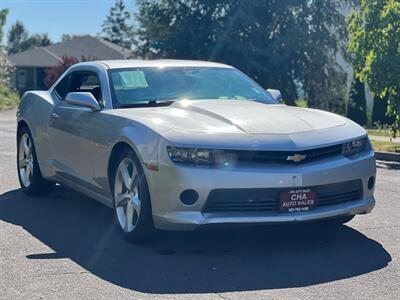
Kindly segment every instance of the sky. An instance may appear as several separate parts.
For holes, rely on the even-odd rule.
[[[12,24],[17,20],[21,21],[25,26],[30,34],[39,33],[48,33],[52,41],[59,42],[63,33],[72,34],[84,34],[97,35],[101,30],[101,26],[109,12],[110,7],[114,5],[115,0],[0,0],[0,9],[8,8],[9,12],[4,30],[5,34],[4,40],[6,39],[7,33]],[[125,0],[126,9],[132,13],[135,9],[135,0]]]

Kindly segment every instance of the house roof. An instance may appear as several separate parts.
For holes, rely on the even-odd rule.
[[[64,42],[57,43],[44,47],[38,47],[8,56],[12,64],[17,67],[52,67],[61,62],[64,55],[75,57],[79,59],[83,56],[103,60],[124,59],[131,56],[131,51],[114,44],[101,39],[90,36],[83,36]]]

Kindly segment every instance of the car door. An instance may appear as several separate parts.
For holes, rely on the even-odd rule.
[[[94,181],[94,165],[93,154],[96,150],[96,143],[93,137],[96,133],[98,124],[96,121],[99,117],[100,112],[95,112],[88,108],[72,105],[65,102],[64,99],[69,92],[91,92],[103,108],[101,88],[99,78],[95,72],[89,71],[75,71],[65,77],[53,90],[53,97],[59,98],[50,117],[48,129],[49,139],[49,146],[51,150],[53,165],[57,175],[68,181],[90,189],[96,192],[96,185]]]

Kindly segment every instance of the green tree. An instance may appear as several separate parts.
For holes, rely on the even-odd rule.
[[[327,0],[311,0],[307,1],[285,0],[268,0],[264,1],[242,0],[190,0],[186,1],[164,0],[138,0],[138,24],[136,49],[139,56],[154,58],[158,57],[213,60],[231,64],[245,72],[264,86],[280,89],[286,102],[293,105],[298,98],[307,99],[309,106],[339,111],[343,112],[345,95],[345,74],[336,61],[336,55],[342,48],[341,41],[346,41],[346,24],[343,16],[339,11],[340,7],[351,1]]]
[[[367,125],[367,109],[365,93],[365,89],[364,85],[358,78],[354,77],[352,83],[350,93],[348,109],[347,113],[347,117],[354,121],[360,125],[363,126]]]
[[[86,36],[87,35],[83,35],[67,34],[62,34],[61,41],[62,42],[64,42],[72,40],[77,38],[81,38]]]
[[[1,43],[3,35],[3,27],[5,24],[8,11],[7,9],[2,9],[0,12],[0,110],[14,107],[18,105],[19,99],[18,95],[9,87],[9,77],[13,69],[9,61]]]
[[[8,59],[7,55],[2,46],[0,44],[0,84],[9,84],[10,78],[10,76],[14,68],[13,67]]]
[[[0,45],[3,38],[3,26],[4,26],[6,22],[6,18],[8,13],[8,9],[1,9],[0,12]]]
[[[36,47],[41,47],[50,45],[52,43],[50,39],[47,34],[34,34],[30,36],[28,32],[22,22],[16,21],[11,27],[8,33],[7,38],[7,50],[8,54],[13,54],[27,50]]]
[[[3,86],[0,88],[4,89],[9,83],[10,75],[13,69],[13,68],[7,56],[1,43],[3,35],[3,26],[5,25],[6,19],[8,13],[8,9],[4,9],[0,10],[0,84]]]
[[[132,22],[131,14],[125,9],[125,5],[123,0],[117,0],[114,6],[110,10],[109,14],[106,19],[102,25],[102,32],[99,34],[102,38],[110,42],[118,45],[125,48],[131,49],[133,41],[134,32],[133,27],[130,23]]]
[[[392,128],[395,136],[400,127],[400,24],[400,0],[361,0],[361,9],[350,16],[349,21],[349,30],[350,36],[349,51],[352,56],[352,63],[355,71],[362,81],[367,82],[372,92],[380,98],[387,99],[388,107],[388,114],[395,117],[395,121]]]
[[[6,47],[8,54],[12,54],[17,53],[21,51],[21,45],[27,41],[28,37],[28,33],[25,27],[22,22],[18,21],[16,21],[11,27],[8,33],[7,38],[7,47]]]
[[[53,43],[52,42],[47,33],[43,33],[45,34],[34,34],[30,36],[26,42],[26,46],[24,45],[27,49],[30,49],[36,47],[44,47],[49,45]]]
[[[374,125],[379,124],[385,126],[390,126],[394,123],[395,119],[394,116],[388,116],[387,113],[387,108],[388,104],[386,99],[382,99],[376,96],[375,96],[373,100],[372,120],[372,124]]]

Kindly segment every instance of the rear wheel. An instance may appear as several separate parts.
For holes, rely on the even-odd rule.
[[[139,161],[134,153],[131,149],[125,149],[122,152],[115,166],[113,185],[114,203],[114,208],[117,221],[122,232],[127,239],[133,242],[141,242],[150,239],[154,232],[154,226],[152,221],[152,217],[150,199],[147,182],[145,178],[143,170]]]
[[[55,183],[46,180],[42,177],[37,159],[36,153],[31,133],[27,127],[23,127],[18,133],[17,142],[17,160],[18,176],[21,187],[23,192],[30,196],[46,195],[53,190]]]

